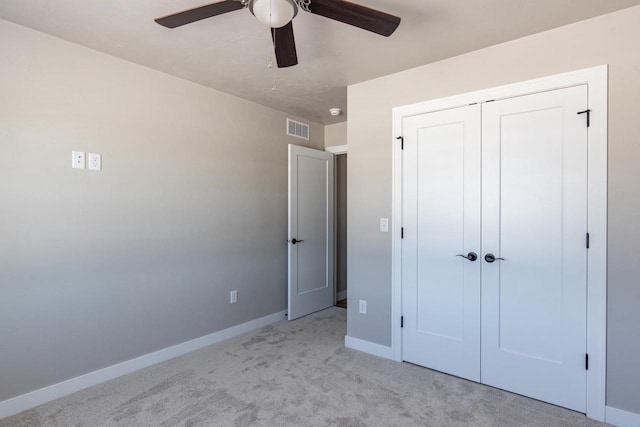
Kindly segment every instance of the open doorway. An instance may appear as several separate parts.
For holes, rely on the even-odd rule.
[[[334,233],[334,305],[347,309],[347,226],[347,186],[347,157],[348,150],[347,139],[347,121],[325,126],[325,151],[334,154]]]
[[[336,270],[336,290],[335,292],[336,306],[347,309],[347,153],[336,155],[335,160],[335,183],[336,235]]]

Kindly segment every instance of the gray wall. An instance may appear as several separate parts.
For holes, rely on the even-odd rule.
[[[0,299],[0,401],[104,367],[286,309],[287,143],[301,144],[301,140],[284,136],[285,114],[157,72],[0,20]],[[72,149],[103,154],[103,171],[98,173],[71,169]],[[324,148],[324,127],[311,123],[311,148]],[[238,289],[238,305],[229,305],[229,290]]]
[[[336,288],[337,292],[342,292],[347,290],[347,224],[348,219],[347,200],[348,183],[347,178],[347,154],[336,155],[335,161],[336,173],[336,246]]]
[[[640,348],[640,253],[637,249],[640,236],[637,220],[640,216],[640,147],[639,141],[640,55],[637,44],[640,37],[640,7],[635,7],[378,79],[350,86],[348,90],[349,186],[348,275],[349,289],[348,335],[387,346],[391,346],[391,234],[378,232],[378,217],[391,217],[392,151],[392,108],[423,101],[609,63],[609,114],[608,331],[607,405],[640,414],[640,372],[637,361]],[[368,300],[368,315],[359,315],[356,304],[359,299]]]
[[[347,121],[325,126],[324,133],[325,131],[325,147],[331,147],[338,146],[347,145]]]

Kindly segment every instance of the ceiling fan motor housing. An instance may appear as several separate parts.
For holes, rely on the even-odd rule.
[[[249,0],[248,7],[252,14],[263,24],[272,28],[280,28],[288,24],[298,13],[298,6],[294,0]]]

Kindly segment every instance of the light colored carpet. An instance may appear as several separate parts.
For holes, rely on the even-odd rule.
[[[284,321],[243,336],[235,338],[82,391],[15,416],[0,421],[0,426],[230,426],[568,426],[602,426],[581,414],[409,364],[389,361],[345,348],[343,343],[346,330],[346,310],[334,307],[292,322]]]

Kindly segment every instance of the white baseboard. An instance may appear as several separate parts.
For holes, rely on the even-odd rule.
[[[345,291],[338,292],[336,296],[336,301],[340,301],[346,299],[347,297],[347,290],[343,290]]]
[[[638,414],[615,408],[606,405],[605,410],[605,419],[606,423],[611,424],[615,426],[622,427],[640,427],[640,414]]]
[[[102,383],[147,367],[163,362],[182,355],[237,336],[285,319],[286,310],[285,310],[201,337],[138,357],[55,384],[0,402],[0,419],[10,416],[48,402],[68,395],[94,385]]]
[[[392,348],[360,339],[348,336],[345,336],[345,347],[374,355],[380,357],[393,360],[393,352]]]

